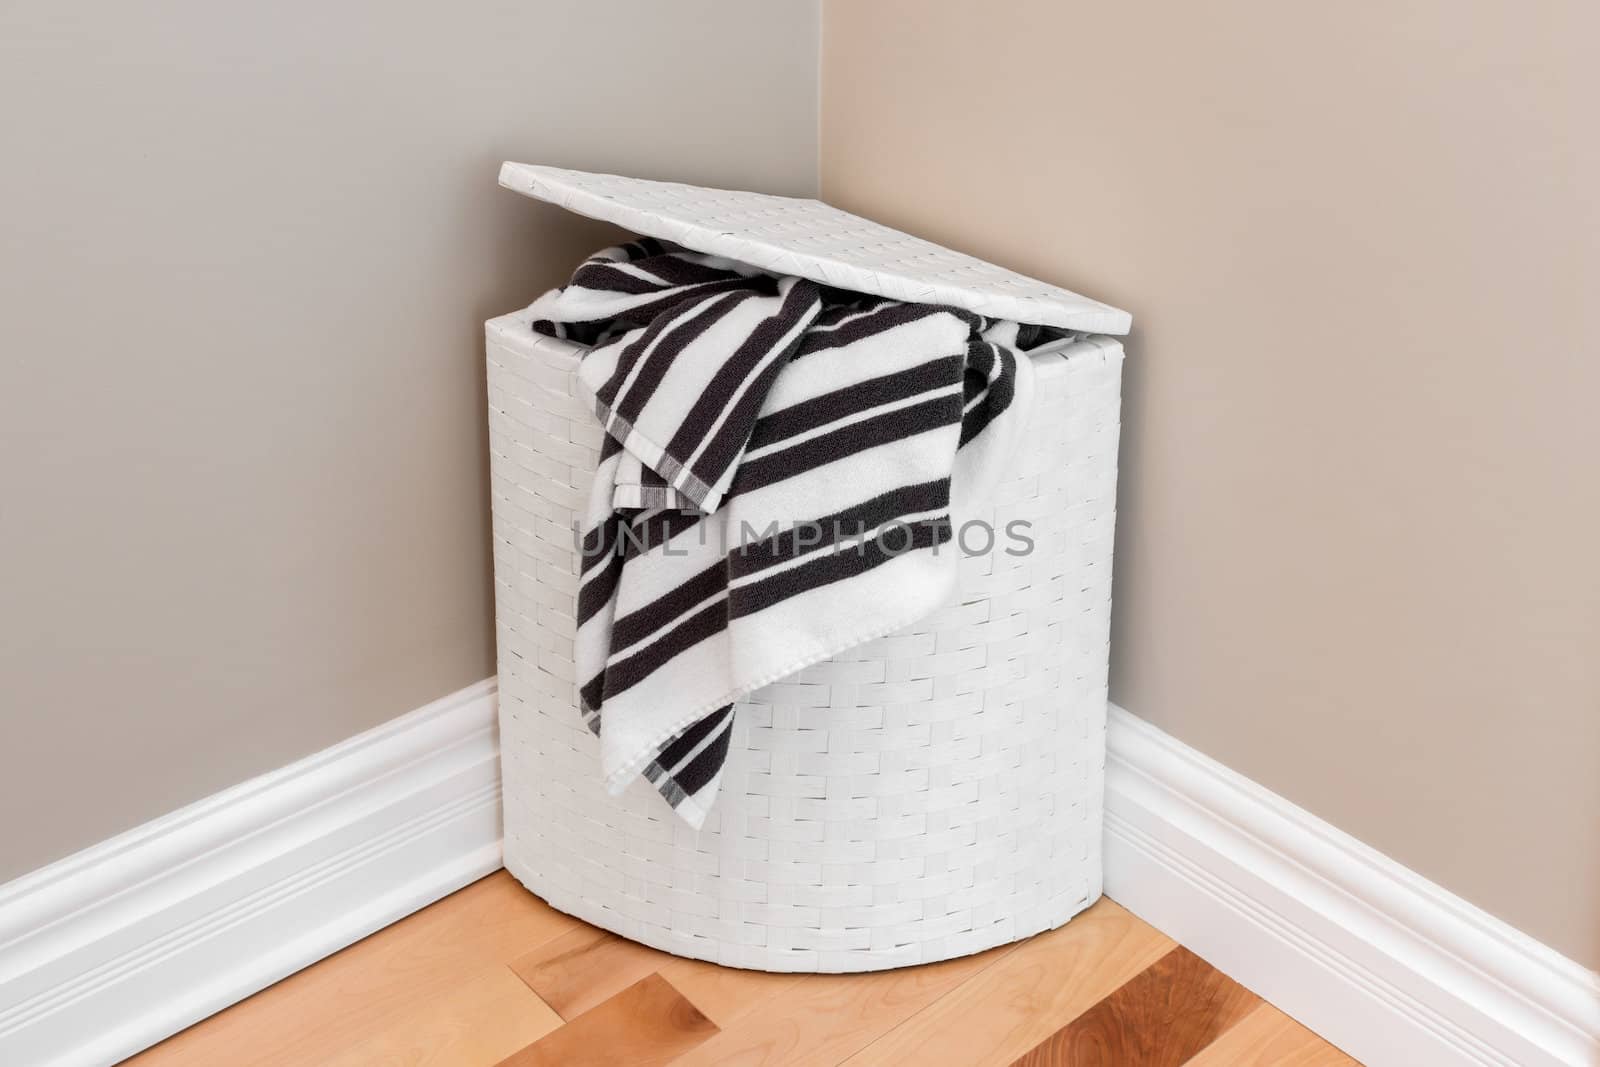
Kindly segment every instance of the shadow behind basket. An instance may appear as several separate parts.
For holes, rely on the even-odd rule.
[[[578,714],[573,650],[579,557],[571,530],[585,506],[601,439],[599,426],[574,389],[578,347],[533,333],[520,313],[488,323],[488,374],[506,866],[526,886],[561,911],[658,949],[728,965],[776,971],[862,972],[966,955],[1061,925],[1099,897],[1107,662],[1121,345],[1095,336],[1035,359],[1038,393],[1016,475],[999,486],[986,517],[999,537],[994,550],[962,558],[959,597],[931,618],[768,686],[738,707],[721,793],[704,829],[693,832],[641,781],[615,799],[603,791],[597,745]],[[1007,555],[1007,526],[1024,520],[1033,551]],[[974,527],[967,545],[980,550],[986,537]]]

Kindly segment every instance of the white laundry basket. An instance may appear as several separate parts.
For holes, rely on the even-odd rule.
[[[658,949],[735,966],[777,971],[864,971],[965,955],[1059,926],[1100,896],[1105,710],[1121,346],[1109,337],[1084,336],[1035,357],[1037,390],[1024,452],[985,515],[1002,535],[994,549],[962,558],[959,596],[935,616],[770,685],[738,706],[720,794],[703,830],[691,831],[643,781],[614,799],[602,787],[597,743],[578,714],[573,649],[580,555],[573,534],[598,458],[601,429],[573,386],[580,348],[533,332],[524,313],[488,323],[488,370],[506,867],[530,889],[564,912]],[[501,183],[639,232],[838,286],[1088,331],[1126,330],[1126,314],[815,203],[507,164]],[[1033,551],[1008,555],[1003,531],[1016,519],[1026,522]],[[975,527],[967,547],[985,547]]]

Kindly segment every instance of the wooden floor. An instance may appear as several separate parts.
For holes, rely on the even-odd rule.
[[[1058,930],[970,958],[869,975],[771,975],[678,959],[617,938],[549,909],[502,870],[132,1058],[137,1067],[284,1065],[429,1065],[433,1067],[641,1067],[660,1064],[1045,1065],[1325,1067],[1355,1062],[1108,899]]]

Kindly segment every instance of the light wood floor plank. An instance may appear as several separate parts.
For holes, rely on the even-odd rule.
[[[164,1041],[129,1061],[133,1067],[260,1067],[316,1064],[380,1033],[494,965],[501,965],[574,927],[577,921],[552,910],[503,871],[477,882]]]
[[[1180,945],[1018,1059],[1013,1067],[1180,1067],[1262,1002],[1256,996]]]
[[[1262,1004],[1188,1062],[1188,1067],[1360,1067],[1359,1062],[1325,1041],[1270,1004]]]
[[[580,922],[576,928],[512,962],[511,969],[546,1003],[565,1019],[572,1019],[654,972],[659,974],[721,1028],[725,1028],[761,1002],[796,982],[802,976],[736,969],[677,957],[630,941]]]
[[[671,963],[674,957],[580,922],[576,928],[513,961],[510,967],[527,986],[564,1019],[569,1020],[598,1005],[650,974]]]
[[[717,1033],[717,1027],[659,975],[652,974],[503,1061],[499,1067],[658,1067],[674,1061],[680,1054],[696,1047]]]
[[[952,992],[866,1048],[849,1063],[861,1065],[906,1063],[927,1066],[973,1067],[1008,1064],[1173,949],[1174,942],[1106,898],[1060,928],[1030,939]]]
[[[675,1067],[734,1064],[767,1067],[795,1064],[838,1064],[881,1035],[1013,951],[1010,945],[978,955],[920,967],[853,975],[806,975],[747,1013],[742,1019],[673,1063]]]
[[[661,969],[660,974],[723,1029],[729,1029],[739,1020],[791,987],[805,976],[728,968],[697,960],[673,958],[671,963]]]
[[[404,1065],[408,1067],[489,1067],[560,1027],[564,1021],[505,966],[498,965],[455,990],[327,1062],[326,1067],[375,1067],[379,1065]]]

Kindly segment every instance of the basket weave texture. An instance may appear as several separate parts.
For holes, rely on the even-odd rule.
[[[572,526],[585,507],[602,433],[574,387],[579,348],[535,333],[520,313],[488,323],[488,373],[506,865],[527,887],[563,912],[661,950],[733,966],[775,971],[847,972],[913,965],[972,953],[1059,926],[1100,896],[1101,815],[1121,346],[1106,338],[1088,338],[1035,360],[1037,390],[1031,424],[1014,475],[998,487],[983,517],[999,535],[995,548],[962,558],[959,596],[932,617],[766,687],[739,706],[719,799],[703,830],[691,831],[642,780],[614,799],[602,787],[597,743],[578,714],[573,648],[579,561]],[[1026,521],[1033,551],[1008,555],[1008,523]],[[986,537],[975,527],[966,531],[968,548],[982,550]]]

